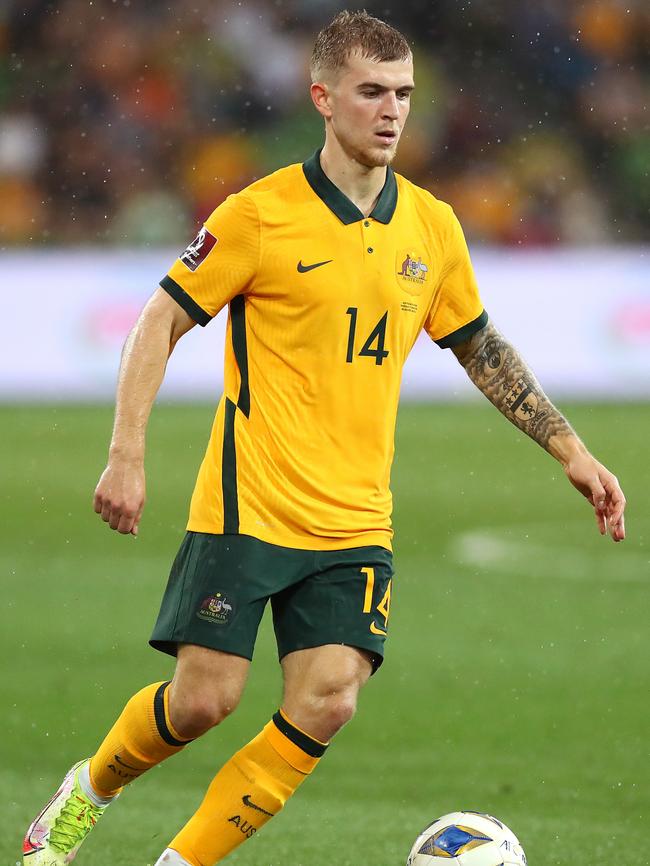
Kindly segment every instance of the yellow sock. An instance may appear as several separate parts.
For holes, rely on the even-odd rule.
[[[129,700],[120,716],[91,760],[89,768],[90,779],[93,789],[102,797],[112,797],[125,785],[168,757],[178,752],[190,741],[182,739],[174,730],[169,720],[168,701],[168,682],[148,685]]]
[[[253,835],[284,806],[286,801],[318,763],[327,746],[298,729],[280,710],[264,728],[261,733],[233,756],[215,776],[199,809],[168,846],[194,866],[213,866],[244,841]]]

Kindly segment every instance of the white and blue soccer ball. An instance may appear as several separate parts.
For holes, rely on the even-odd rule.
[[[442,816],[430,824],[418,837],[413,845],[405,866],[526,866],[526,857],[520,842],[512,831],[499,820],[487,814],[469,811],[459,811]]]

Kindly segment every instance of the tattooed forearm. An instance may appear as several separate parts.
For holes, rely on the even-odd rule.
[[[556,449],[549,446],[551,438],[576,435],[566,420],[547,398],[532,372],[515,348],[504,339],[492,324],[486,326],[469,340],[455,348],[454,353],[472,381],[499,410],[516,426],[557,457]]]

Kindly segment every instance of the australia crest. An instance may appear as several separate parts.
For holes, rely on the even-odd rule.
[[[224,594],[218,592],[213,595],[209,596],[203,600],[197,613],[197,617],[213,624],[220,625],[227,624],[231,619],[233,612],[233,603]]]
[[[414,295],[420,294],[427,280],[429,272],[429,266],[421,254],[412,249],[406,249],[398,252],[396,259],[396,272],[398,280],[403,290]]]

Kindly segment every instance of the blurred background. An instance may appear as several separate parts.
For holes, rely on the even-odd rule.
[[[225,196],[279,166],[304,159],[320,142],[321,124],[306,95],[308,61],[315,33],[343,4],[334,0],[191,0],[119,0],[28,0],[3,3],[0,13],[0,239],[3,245],[31,244],[177,245]],[[413,0],[407,3],[369,0],[365,7],[402,28],[414,44],[417,84],[412,116],[400,150],[398,168],[410,178],[453,203],[471,239],[515,246],[647,242],[650,232],[650,131],[648,127],[650,8],[645,0],[563,0],[472,2]]]
[[[485,306],[598,456],[618,474],[629,499],[628,539],[619,546],[598,537],[589,509],[550,458],[480,399],[453,357],[421,337],[406,366],[393,478],[397,567],[388,657],[379,677],[363,694],[359,716],[287,813],[232,857],[233,864],[316,866],[401,865],[417,832],[438,814],[463,807],[496,813],[518,831],[532,863],[607,866],[618,861],[646,865],[649,792],[647,781],[649,580],[648,515],[650,416],[650,7],[646,0],[384,0],[364,6],[402,29],[413,43],[417,86],[396,169],[454,206],[465,228]],[[149,651],[146,641],[185,521],[188,501],[221,387],[224,317],[185,336],[174,352],[151,424],[147,460],[149,500],[137,542],[108,532],[91,510],[92,492],[105,463],[120,349],[145,300],[209,212],[230,193],[288,162],[302,161],[321,144],[322,126],[307,96],[308,60],[315,34],[344,4],[330,0],[6,0],[0,4],[0,263],[3,331],[0,343],[0,560],[3,602],[0,654],[5,661],[5,749],[0,766],[0,862],[17,863],[21,834],[71,763],[90,753],[127,698],[144,683],[171,676],[171,660]],[[142,780],[95,832],[80,856],[87,865],[151,863],[200,799],[215,767],[265,723],[279,700],[272,631],[265,621],[248,692],[235,720]]]
[[[308,97],[308,63],[315,32],[345,5],[339,0],[138,0],[28,0],[0,6],[0,248],[4,278],[6,338],[0,350],[0,399],[111,398],[121,344],[149,293],[210,212],[230,193],[285,164],[306,159],[321,142],[323,126]],[[395,168],[455,207],[468,236],[485,304],[497,324],[518,342],[547,387],[557,396],[648,396],[650,385],[650,318],[648,245],[650,241],[650,8],[644,0],[542,0],[538,3],[368,0],[367,8],[404,30],[414,47],[417,88]],[[220,387],[223,322],[211,328],[210,366],[200,363],[207,350],[194,336],[180,345],[162,393],[175,398],[213,397]],[[426,397],[471,393],[448,357],[431,362],[431,346],[421,339],[405,373],[405,394]],[[28,285],[39,314],[24,333],[25,302],[14,287]]]

